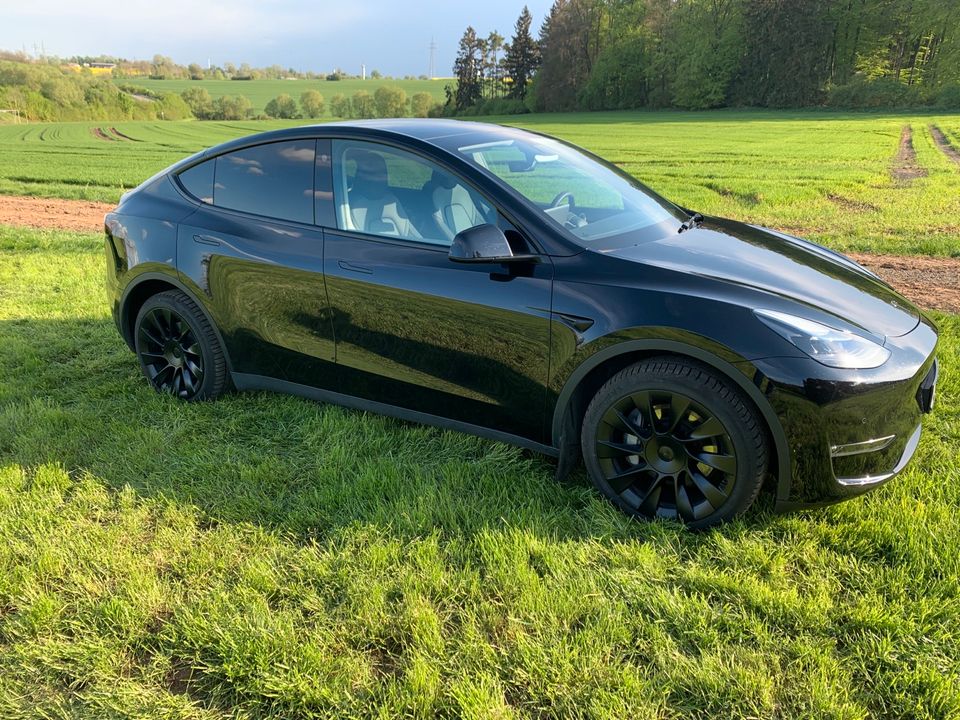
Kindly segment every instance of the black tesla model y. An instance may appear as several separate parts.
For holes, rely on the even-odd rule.
[[[936,379],[936,327],[878,277],[843,256],[800,238],[679,208],[601,158],[553,138],[495,125],[443,120],[386,120],[285,129],[235,140],[191,156],[141,184],[105,219],[108,284],[116,324],[154,388],[186,400],[211,399],[231,388],[281,391],[511,442],[558,458],[558,476],[582,458],[596,488],[622,509],[638,516],[675,518],[694,528],[731,519],[749,507],[769,477],[779,510],[821,504],[861,494],[900,473],[918,447],[922,415],[933,407]]]

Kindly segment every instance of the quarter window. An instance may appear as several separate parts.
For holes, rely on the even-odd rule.
[[[409,152],[376,143],[333,140],[333,169],[337,222],[341,229],[444,246],[449,246],[457,233],[480,224],[498,224],[498,213],[488,202],[462,180],[435,164]]]
[[[214,181],[213,204],[219,207],[237,210],[274,218],[304,223],[314,223],[314,184],[316,140],[297,140],[260,145],[228,153],[217,158]]]
[[[196,165],[179,174],[178,179],[188,193],[204,203],[213,204],[213,192],[215,161],[211,160]]]

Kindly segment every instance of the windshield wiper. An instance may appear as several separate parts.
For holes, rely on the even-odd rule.
[[[686,221],[682,222],[677,232],[682,233],[687,230],[692,229],[703,222],[704,218],[702,214],[695,212]]]

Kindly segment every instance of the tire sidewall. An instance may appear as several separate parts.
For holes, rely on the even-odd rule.
[[[642,390],[677,392],[684,394],[710,412],[722,423],[730,438],[737,461],[737,471],[733,492],[719,509],[705,518],[690,521],[676,520],[693,529],[705,528],[729,520],[745,511],[753,503],[767,467],[756,455],[750,433],[738,416],[734,404],[725,400],[705,385],[702,374],[696,378],[686,375],[667,374],[654,370],[659,363],[648,361],[640,364],[647,372],[627,374],[635,365],[613,376],[594,396],[585,415],[581,433],[584,461],[592,481],[602,494],[627,513],[643,519],[656,519],[638,512],[627,504],[605,479],[594,449],[601,420],[607,409],[622,398]],[[689,363],[677,363],[666,359],[667,364],[679,364],[695,368],[736,396],[734,391],[708,370]]]
[[[211,396],[216,381],[214,352],[204,331],[205,320],[198,317],[193,309],[166,292],[149,298],[140,309],[137,315],[134,328],[134,341],[136,354],[141,371],[153,388],[157,390],[149,376],[148,370],[141,353],[140,327],[146,315],[154,309],[165,308],[177,314],[190,328],[200,347],[203,364],[203,379],[197,392],[189,398],[176,398],[180,400],[192,401],[203,400]]]

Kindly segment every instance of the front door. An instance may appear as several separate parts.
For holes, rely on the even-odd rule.
[[[466,228],[483,223],[499,224],[516,243],[523,238],[495,208],[464,181],[418,155],[377,143],[333,140],[333,176],[338,230],[325,230],[325,273],[336,340],[337,364],[349,394],[543,442],[543,418],[549,354],[552,265],[545,256],[540,263],[518,266],[453,263],[447,255],[454,234]]]

